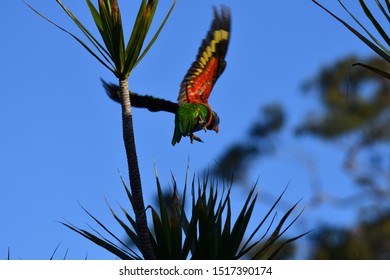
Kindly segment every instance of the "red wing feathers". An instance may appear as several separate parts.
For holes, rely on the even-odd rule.
[[[214,19],[206,37],[203,41],[195,61],[191,66],[184,78],[182,82],[178,98],[178,102],[179,106],[185,103],[190,103],[194,102],[199,103],[207,103],[212,89],[218,78],[224,71],[226,64],[225,57],[227,52],[230,35],[231,21],[229,8],[222,6],[220,14],[215,7],[214,10]]]

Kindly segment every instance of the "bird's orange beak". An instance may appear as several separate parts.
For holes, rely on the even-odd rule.
[[[218,133],[219,129],[219,128],[218,124],[215,128],[212,129],[217,133]]]

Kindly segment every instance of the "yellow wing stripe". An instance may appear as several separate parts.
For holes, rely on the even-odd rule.
[[[214,54],[216,50],[216,45],[222,41],[227,40],[229,36],[229,32],[225,30],[221,29],[219,30],[215,30],[214,33],[214,39],[211,41],[209,47],[208,45],[200,58],[199,63],[200,68],[193,74],[197,75],[201,74],[207,63],[212,56],[213,52]]]

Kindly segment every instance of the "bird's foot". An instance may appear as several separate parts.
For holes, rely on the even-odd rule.
[[[200,116],[198,116],[198,123],[206,133],[207,130],[208,122],[206,122],[206,120]]]
[[[203,143],[202,139],[197,136],[194,134],[190,134],[190,139],[191,145],[195,139],[197,141],[199,142],[202,142]]]
[[[204,123],[203,125],[203,129],[206,133],[207,131],[207,123]]]

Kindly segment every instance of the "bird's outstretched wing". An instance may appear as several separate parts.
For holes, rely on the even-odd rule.
[[[199,49],[196,59],[193,63],[182,81],[178,98],[178,102],[179,106],[185,103],[207,103],[212,89],[218,78],[224,71],[226,64],[225,57],[227,52],[230,35],[231,23],[230,10],[226,7],[222,7],[220,12],[214,7],[214,18],[206,37],[202,42],[201,46]]]
[[[130,93],[131,105],[135,107],[141,108],[145,108],[153,112],[163,111],[172,113],[176,114],[178,108],[178,104],[167,100],[162,99],[147,95],[141,95],[131,92]],[[113,101],[120,103],[120,94],[118,86],[111,83],[108,83],[103,80],[101,80],[107,94]]]

